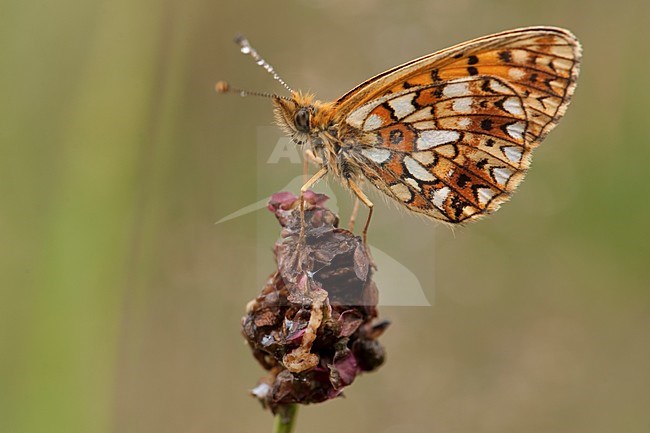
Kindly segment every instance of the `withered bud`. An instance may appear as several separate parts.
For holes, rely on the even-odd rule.
[[[338,228],[338,217],[324,206],[327,196],[309,191],[305,194],[305,223],[304,238],[300,238],[301,222],[298,197],[288,192],[275,193],[271,198],[268,209],[274,213],[282,227],[281,238],[275,243],[274,252],[278,269],[269,278],[260,294],[248,304],[246,314],[242,320],[242,331],[256,359],[269,372],[251,393],[275,413],[284,405],[295,403],[306,404],[320,402],[339,396],[345,387],[351,384],[359,373],[377,369],[385,359],[384,349],[377,340],[389,323],[385,321],[376,323],[378,295],[377,289],[372,279],[371,261],[360,238],[349,231]]]

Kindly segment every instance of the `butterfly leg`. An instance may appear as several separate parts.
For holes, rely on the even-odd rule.
[[[321,166],[323,165],[323,159],[315,155],[311,149],[306,149],[303,154],[303,182],[306,183],[310,177],[308,176],[309,170],[309,163],[312,163]]]
[[[366,253],[370,261],[371,266],[377,270],[377,267],[371,254],[367,242],[367,232],[369,227],[373,212],[374,204],[370,200],[356,184],[352,181],[348,181],[348,185],[355,194],[359,200],[367,206],[369,210],[367,219],[364,227],[362,233],[362,238],[366,251]]]
[[[303,160],[303,183],[305,183],[308,181],[309,169],[309,162],[307,158],[308,158],[306,152],[305,152]]]
[[[306,149],[304,152],[304,161],[307,165],[307,163],[312,163],[321,166],[323,165],[323,159],[315,154],[311,149]]]
[[[355,197],[355,200],[352,212],[349,219],[348,226],[348,230],[352,232],[354,228],[360,205],[360,201],[358,197]]]
[[[359,200],[365,204],[369,209],[368,216],[364,228],[362,232],[362,238],[365,245],[367,238],[367,233],[373,212],[374,205],[358,186],[353,181],[348,181],[348,184]]]
[[[300,189],[300,219],[301,225],[299,239],[300,243],[304,242],[305,224],[304,211],[305,213],[304,198],[304,193],[308,190],[319,180],[326,174],[328,170],[327,167],[322,167],[319,171],[312,176]]]

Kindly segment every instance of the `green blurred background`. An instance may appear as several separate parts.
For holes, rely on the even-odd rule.
[[[270,432],[272,419],[247,393],[262,373],[239,335],[239,318],[262,284],[257,267],[272,271],[271,244],[258,245],[258,221],[265,221],[264,237],[274,239],[278,226],[264,210],[217,226],[214,221],[260,198],[260,185],[282,185],[301,172],[272,171],[259,178],[256,129],[273,123],[268,100],[215,95],[213,85],[220,78],[253,90],[283,90],[231,44],[235,33],[243,31],[291,85],[330,100],[383,69],[476,36],[528,25],[555,25],[570,28],[584,44],[584,63],[575,98],[564,120],[537,152],[531,172],[512,201],[491,218],[456,231],[403,214],[378,200],[371,242],[416,273],[434,307],[384,307],[380,314],[394,323],[383,339],[389,360],[379,372],[360,377],[344,398],[300,410],[298,432],[647,432],[650,425],[650,210],[649,55],[648,2],[641,1],[357,0],[263,2],[243,1],[10,0],[3,2],[0,22],[0,433]],[[342,193],[339,202],[343,216],[349,211],[350,200]]]

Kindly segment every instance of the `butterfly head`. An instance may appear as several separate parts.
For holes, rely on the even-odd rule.
[[[237,93],[243,96],[259,96],[269,98],[273,101],[276,121],[292,138],[295,143],[301,145],[305,144],[323,129],[323,125],[327,125],[332,110],[328,110],[328,105],[315,100],[313,95],[295,91],[275,72],[274,68],[259,55],[246,38],[240,35],[234,40],[240,47],[241,52],[251,57],[290,93],[290,97],[269,93],[244,90],[231,87],[228,83],[221,81],[216,84],[216,90],[220,93]]]
[[[315,131],[315,122],[318,111],[319,102],[314,100],[313,95],[292,92],[292,98],[285,99],[277,97],[273,99],[275,115],[277,123],[284,129],[287,134],[291,136],[294,142],[300,145],[305,144],[309,138]]]

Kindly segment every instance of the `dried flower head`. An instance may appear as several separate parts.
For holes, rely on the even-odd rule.
[[[264,405],[276,413],[281,406],[296,403],[306,404],[320,402],[339,396],[345,386],[350,385],[359,373],[376,369],[384,362],[384,350],[377,340],[387,326],[387,322],[376,322],[378,293],[372,278],[371,262],[360,239],[347,230],[338,228],[338,218],[323,205],[328,196],[308,191],[305,195],[305,238],[300,239],[300,221],[299,200],[295,195],[285,192],[274,194],[267,207],[275,214],[283,229],[274,249],[278,269],[269,278],[260,295],[248,304],[246,314],[242,320],[242,330],[255,357],[269,373],[252,392]]]

